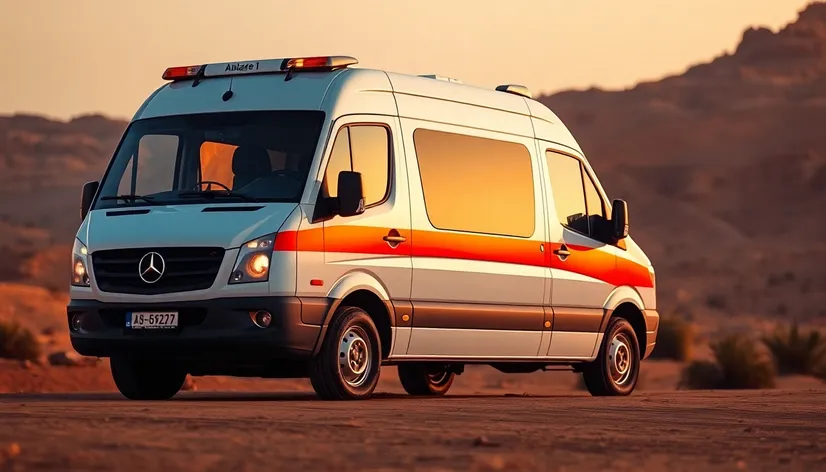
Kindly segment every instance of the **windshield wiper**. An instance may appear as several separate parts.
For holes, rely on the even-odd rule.
[[[182,198],[199,198],[213,199],[218,197],[229,198],[237,198],[247,202],[257,202],[256,199],[247,195],[226,190],[193,190],[191,191],[183,191],[178,193],[178,196]]]
[[[106,200],[121,200],[135,202],[136,200],[140,200],[152,204],[157,204],[152,197],[131,194],[125,195],[104,196],[99,199],[103,201]]]

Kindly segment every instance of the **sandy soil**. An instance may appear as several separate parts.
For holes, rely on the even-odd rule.
[[[0,445],[6,456],[0,470],[392,470],[566,470],[822,470],[826,465],[826,391],[697,392],[643,393],[624,398],[593,399],[582,393],[545,396],[457,395],[434,399],[417,399],[386,393],[366,402],[320,402],[309,393],[185,393],[166,403],[128,402],[113,394],[53,394],[0,396]]]

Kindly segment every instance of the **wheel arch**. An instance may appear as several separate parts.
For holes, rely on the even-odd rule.
[[[365,311],[373,321],[379,334],[383,359],[387,359],[392,351],[394,319],[394,310],[386,288],[371,274],[360,271],[354,271],[345,275],[334,284],[327,296],[333,300],[324,319],[321,336],[316,344],[314,355],[318,353],[333,315],[342,306],[355,306]]]
[[[623,286],[615,289],[606,301],[603,307],[605,311],[600,332],[604,334],[611,319],[617,317],[625,319],[632,325],[639,345],[640,357],[644,358],[647,342],[647,327],[643,311],[645,306],[641,297],[637,291],[633,288],[628,286]]]

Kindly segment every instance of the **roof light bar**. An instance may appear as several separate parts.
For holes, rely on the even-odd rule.
[[[182,80],[194,78],[198,76],[209,77],[290,72],[299,70],[330,71],[358,64],[358,60],[349,56],[319,56],[311,57],[259,60],[209,64],[198,66],[172,67],[167,69],[163,75],[163,80]]]
[[[297,58],[285,59],[282,65],[282,70],[297,69],[334,69],[346,67],[353,65],[358,64],[358,60],[352,57],[346,56],[320,56],[316,57]]]
[[[165,80],[178,80],[190,78],[197,76],[203,66],[197,65],[199,66],[191,66],[173,67],[167,68],[163,74],[162,78]]]

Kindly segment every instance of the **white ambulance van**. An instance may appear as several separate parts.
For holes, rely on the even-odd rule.
[[[557,116],[515,84],[485,90],[439,76],[414,76],[357,68],[352,57],[331,56],[249,61],[170,68],[162,75],[168,82],[146,99],[131,121],[100,182],[87,182],[82,191],[82,222],[74,242],[71,289],[67,318],[74,349],[86,356],[111,357],[111,372],[121,393],[129,399],[167,399],[178,393],[186,376],[223,375],[273,378],[309,377],[318,396],[325,399],[364,399],[374,391],[382,366],[396,365],[402,385],[411,395],[443,395],[467,364],[485,364],[510,374],[565,367],[581,374],[592,395],[627,395],[636,387],[641,361],[654,349],[658,328],[654,271],[647,257],[628,235],[628,211],[625,201],[608,199],[579,145]]]

